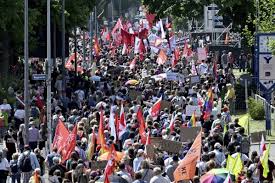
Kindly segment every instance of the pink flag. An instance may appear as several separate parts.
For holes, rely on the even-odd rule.
[[[160,50],[157,60],[158,65],[162,65],[167,61],[167,57],[166,53],[162,50]]]

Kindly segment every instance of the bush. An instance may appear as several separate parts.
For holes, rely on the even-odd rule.
[[[249,113],[252,118],[252,119],[257,120],[264,120],[265,118],[265,112],[264,107],[262,103],[257,101],[253,98],[250,97],[248,101]]]

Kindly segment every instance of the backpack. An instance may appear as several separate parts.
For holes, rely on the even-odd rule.
[[[12,161],[12,163],[10,165],[11,173],[13,174],[18,173],[18,169],[19,169],[16,161]]]
[[[30,154],[26,155],[23,155],[23,158],[20,163],[20,168],[22,171],[23,172],[30,172],[32,169]]]

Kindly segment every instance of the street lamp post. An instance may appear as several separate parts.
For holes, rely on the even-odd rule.
[[[65,8],[65,0],[62,0],[62,14],[61,18],[62,28],[62,71],[63,85],[65,85],[65,78],[64,80],[65,74],[65,14],[64,16]]]
[[[48,151],[50,151],[52,138],[51,118],[51,73],[52,69],[51,50],[51,17],[50,10],[51,12],[50,4],[50,0],[47,0],[47,67],[48,65],[47,74],[47,124],[48,140],[47,138],[48,146]]]
[[[29,125],[29,112],[30,108],[29,99],[30,95],[29,97],[29,57],[28,38],[28,0],[24,0],[24,63],[24,91],[25,115],[24,121],[25,125],[24,140],[25,145],[29,144],[29,137],[28,133]]]

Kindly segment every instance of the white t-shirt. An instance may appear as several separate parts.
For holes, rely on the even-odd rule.
[[[198,66],[199,74],[206,74],[208,71],[208,65],[206,63],[202,63]]]
[[[9,164],[8,160],[6,158],[2,158],[0,164],[0,170],[9,170],[10,165]]]
[[[17,109],[14,114],[14,117],[18,119],[23,120],[25,116],[25,111],[22,109]]]
[[[0,106],[0,110],[11,110],[11,108],[10,104],[1,104]]]

